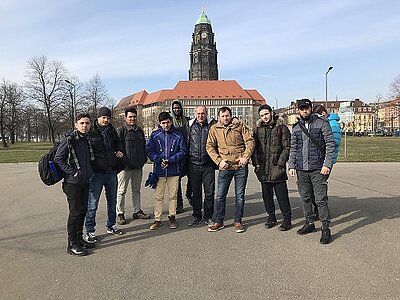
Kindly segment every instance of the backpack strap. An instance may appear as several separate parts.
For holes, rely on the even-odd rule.
[[[308,137],[321,152],[324,152],[324,148],[321,146],[309,132],[301,121],[298,122],[298,123],[301,129]]]

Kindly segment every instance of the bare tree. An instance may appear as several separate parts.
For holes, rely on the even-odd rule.
[[[100,106],[105,105],[109,100],[109,96],[106,88],[98,74],[95,74],[89,81],[85,86],[82,99],[82,104],[86,106],[89,112],[93,118],[95,118],[97,110]]]
[[[389,93],[392,98],[399,98],[400,96],[400,75],[398,75],[390,85],[389,89]]]
[[[60,61],[49,61],[45,55],[40,57],[33,57],[28,62],[25,86],[28,97],[40,104],[43,108],[47,123],[50,140],[55,143],[56,130],[60,123],[60,117],[65,116],[65,103],[68,96],[68,88],[65,81],[67,77],[67,70]]]
[[[8,87],[7,89],[8,84],[5,80],[4,78],[2,84],[1,82],[0,91],[0,133],[2,141],[2,146],[5,147],[3,148],[8,147],[5,134],[5,127],[6,129],[5,122],[6,115],[8,96]]]

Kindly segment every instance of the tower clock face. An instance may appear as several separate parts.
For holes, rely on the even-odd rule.
[[[201,35],[202,38],[207,38],[207,33],[205,32],[204,31]]]

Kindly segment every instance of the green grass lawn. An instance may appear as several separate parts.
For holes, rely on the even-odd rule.
[[[400,137],[381,137],[347,137],[347,157],[345,158],[344,146],[345,142],[343,136],[338,159],[339,162],[400,162]],[[0,147],[0,163],[38,162],[41,156],[45,154],[52,147],[52,143],[17,143],[13,145],[10,144],[8,148],[4,148]]]
[[[53,143],[32,143],[25,142],[23,143],[16,143],[13,145],[9,144],[7,149],[0,146],[0,163],[9,163],[30,162],[38,162],[41,156],[47,153],[50,148],[52,147]]]
[[[400,162],[400,137],[382,137],[378,136],[374,137],[347,137],[347,156],[345,159],[345,152],[344,150],[345,140],[343,135],[340,148],[338,160],[340,162]]]

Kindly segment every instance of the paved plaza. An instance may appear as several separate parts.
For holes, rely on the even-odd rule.
[[[320,222],[316,223],[318,231],[301,237],[295,231],[304,224],[295,179],[289,179],[289,192],[293,213],[293,230],[280,232],[277,227],[265,229],[266,216],[261,197],[260,186],[251,168],[247,187],[244,223],[247,232],[236,234],[233,227],[233,185],[230,190],[225,228],[219,232],[209,233],[205,224],[191,229],[188,224],[192,218],[189,204],[184,200],[185,212],[177,217],[178,229],[170,230],[165,220],[167,209],[165,204],[163,226],[154,232],[148,229],[153,220],[132,220],[130,194],[127,198],[128,224],[120,227],[126,232],[121,236],[113,236],[106,233],[106,201],[102,194],[97,217],[98,246],[87,257],[74,257],[66,253],[66,236],[67,202],[59,184],[49,188],[40,183],[36,163],[0,164],[0,299],[371,299],[400,299],[400,163],[336,163],[329,184],[329,204],[331,209],[333,241],[328,245],[320,245]],[[152,213],[154,189],[142,187],[142,207],[145,212]],[[144,174],[151,170],[151,165],[147,165]],[[277,217],[282,219],[278,208]]]

